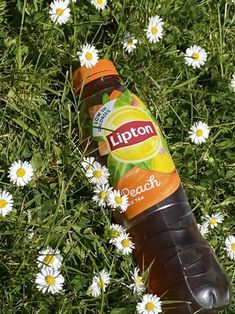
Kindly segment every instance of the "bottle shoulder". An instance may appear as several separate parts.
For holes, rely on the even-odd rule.
[[[96,105],[101,105],[108,101],[108,100],[112,100],[110,98],[110,96],[114,91],[123,92],[128,88],[124,86],[119,85],[121,86],[113,86],[104,88],[93,94],[81,100],[81,107],[90,107]]]

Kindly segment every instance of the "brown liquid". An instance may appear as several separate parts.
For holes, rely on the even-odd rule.
[[[200,309],[200,313],[216,313],[221,309],[229,305],[231,298],[231,289],[228,278],[220,266],[213,252],[198,230],[196,222],[182,187],[180,187],[173,195],[129,221],[120,217],[122,222],[126,227],[136,245],[136,249],[134,253],[137,263],[142,270],[146,269],[150,266],[149,284],[148,287],[150,292],[162,297],[165,300],[170,300],[187,301],[182,303],[177,303],[169,305],[164,308],[173,308],[165,313],[184,314],[193,313]]]
[[[150,271],[148,285],[149,292],[157,294],[164,300],[179,301],[185,301],[165,306],[167,314],[190,314],[200,310],[198,313],[216,313],[223,308],[229,305],[231,301],[231,287],[228,279],[207,242],[202,236],[198,229],[194,216],[188,203],[187,198],[181,186],[177,191],[163,201],[148,209],[131,219],[127,219],[125,214],[116,214],[116,220],[125,226],[130,234],[135,245],[135,250],[134,255],[141,270],[145,270],[150,267]],[[97,143],[91,140],[91,135],[86,127],[91,121],[88,108],[102,103],[102,96],[105,92],[110,95],[115,88],[123,92],[126,88],[120,85],[120,79],[116,76],[110,76],[98,79],[86,85],[83,94],[83,99],[81,107],[81,123],[83,128],[82,139],[82,149],[88,154],[95,156],[97,161],[105,165],[107,164],[107,156],[99,156]]]

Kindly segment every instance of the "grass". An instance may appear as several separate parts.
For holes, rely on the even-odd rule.
[[[234,15],[235,5],[232,1],[152,0],[135,0],[109,1],[106,11],[99,12],[87,1],[81,0],[71,4],[71,20],[65,25],[53,24],[48,15],[49,1],[37,0],[8,0],[0,3],[0,188],[12,192],[14,199],[14,210],[10,215],[0,218],[0,312],[4,314],[23,313],[45,314],[50,313],[106,313],[117,314],[134,313],[138,297],[133,296],[128,286],[131,282],[129,270],[134,268],[136,262],[130,257],[119,257],[107,241],[106,227],[113,218],[109,210],[100,210],[91,200],[93,193],[81,169],[82,152],[79,147],[79,98],[74,95],[71,84],[73,71],[79,64],[76,54],[84,43],[93,43],[99,51],[100,57],[108,57],[114,62],[126,85],[146,103],[157,117],[163,130],[196,218],[200,222],[202,216],[214,212],[222,212],[226,220],[208,235],[208,239],[230,279],[234,282],[234,261],[229,259],[224,249],[224,238],[234,232],[234,151],[234,94],[230,85],[231,77],[235,70],[235,22]],[[49,245],[61,250],[64,260],[61,272],[65,278],[65,292],[54,296],[40,293],[34,284],[35,276],[38,271],[36,261],[39,251]],[[31,161],[36,175],[27,187],[19,188],[11,184],[7,176],[10,164],[18,159]],[[86,294],[93,276],[93,271],[108,269],[113,281],[101,298],[92,298]],[[208,60],[203,68],[194,70],[185,65],[183,56],[186,48],[196,43],[208,52]],[[200,120],[206,122],[212,128],[208,142],[201,146],[193,145],[188,138],[188,131],[193,122]],[[164,21],[164,38],[157,44],[150,44],[144,34],[149,16],[160,15]],[[135,52],[130,55],[123,51],[122,42],[126,29],[140,41]],[[229,314],[235,313],[235,302],[229,308],[220,313]],[[33,229],[33,238],[28,237]]]

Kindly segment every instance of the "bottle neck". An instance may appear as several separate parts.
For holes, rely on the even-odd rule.
[[[121,80],[120,76],[116,75],[111,75],[109,76],[104,76],[93,81],[92,81],[84,86],[82,91],[81,94],[81,100],[85,100],[84,99],[93,95],[103,90],[104,89],[112,87],[115,88],[122,86],[120,80],[121,82]]]

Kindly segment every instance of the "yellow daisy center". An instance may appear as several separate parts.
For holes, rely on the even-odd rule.
[[[105,288],[105,284],[103,279],[101,277],[97,284],[99,288],[104,289]]]
[[[122,246],[125,248],[129,247],[130,241],[127,239],[123,239],[121,242]]]
[[[210,224],[213,225],[217,224],[217,220],[215,218],[211,218],[210,220]]]
[[[149,312],[154,310],[155,308],[155,306],[152,302],[148,302],[145,307],[146,310],[149,311]]]
[[[141,285],[142,283],[142,277],[141,276],[137,276],[135,279],[135,281],[137,285]]]
[[[97,4],[100,5],[104,4],[103,3],[103,0],[97,0]]]
[[[44,263],[48,265],[52,265],[55,259],[56,258],[52,255],[47,255],[44,259]]]
[[[231,250],[235,252],[235,243],[232,243],[231,246]]]
[[[120,237],[120,232],[118,230],[114,230],[114,228],[111,233],[111,237],[114,238],[118,237],[119,235]]]
[[[56,14],[59,18],[64,12],[64,9],[60,8],[57,8],[59,9],[56,9]]]
[[[119,205],[123,204],[122,203],[122,198],[120,196],[116,196],[115,198],[115,202]]]
[[[53,276],[49,275],[45,277],[45,280],[48,285],[55,285],[55,278]]]
[[[154,35],[156,35],[158,32],[158,28],[155,26],[154,25],[151,29],[151,33]]]
[[[192,55],[192,57],[194,60],[198,60],[199,58],[199,53],[198,52],[194,52]]]
[[[24,177],[26,173],[25,169],[24,168],[20,168],[16,171],[16,175],[19,177]]]
[[[4,199],[0,199],[0,209],[2,209],[6,207],[7,203],[8,202]]]
[[[95,170],[94,173],[94,177],[98,179],[102,177],[102,172],[98,170]]]
[[[128,45],[132,45],[133,43],[133,39],[131,38],[129,39],[128,39],[127,43]]]
[[[107,193],[103,191],[100,193],[100,198],[102,199],[106,199],[107,195]]]
[[[196,136],[198,136],[199,137],[203,135],[203,130],[202,129],[198,129],[196,132]]]
[[[85,55],[85,57],[87,60],[91,60],[92,58],[92,54],[89,52],[88,51]]]

